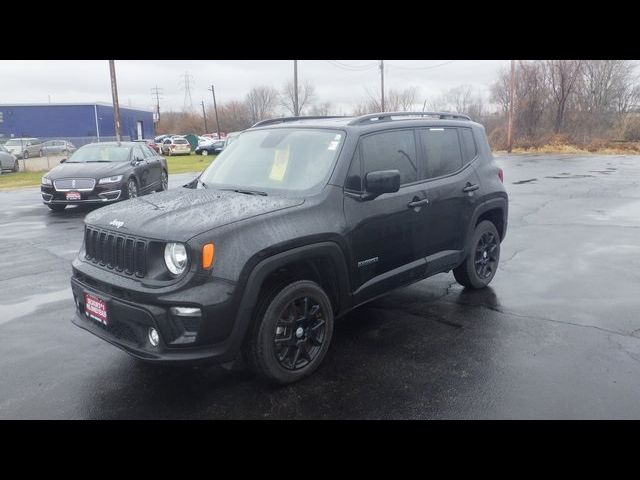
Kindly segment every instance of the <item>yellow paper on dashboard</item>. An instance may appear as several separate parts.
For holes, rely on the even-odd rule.
[[[272,180],[278,181],[282,181],[284,177],[288,165],[289,155],[289,145],[284,149],[276,149],[274,153],[274,159],[269,177]]]

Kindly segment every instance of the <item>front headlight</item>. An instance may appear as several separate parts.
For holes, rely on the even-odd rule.
[[[43,176],[41,180],[42,185],[46,185],[50,186],[52,185],[52,181],[48,178]]]
[[[100,179],[98,183],[101,184],[114,183],[122,181],[123,175],[115,175],[117,176],[105,177]]]
[[[180,275],[186,269],[188,256],[185,246],[180,243],[166,243],[164,254],[165,263],[169,271],[175,275]]]

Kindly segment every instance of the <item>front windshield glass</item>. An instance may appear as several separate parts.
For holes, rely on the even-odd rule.
[[[129,160],[130,147],[111,145],[87,145],[77,150],[70,158],[67,163],[101,162],[124,162]]]
[[[19,146],[23,145],[28,142],[24,140],[17,140],[13,139],[15,140],[10,140],[5,143],[5,146]]]
[[[344,138],[344,132],[335,130],[322,129],[284,128],[282,129],[268,129],[246,132],[239,136],[235,142],[224,150],[203,173],[200,179],[205,184],[203,188],[231,188],[260,191],[301,192],[317,187],[327,181]]]

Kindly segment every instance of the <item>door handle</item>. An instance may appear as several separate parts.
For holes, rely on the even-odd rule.
[[[415,200],[411,202],[408,203],[408,208],[414,208],[429,204],[429,199],[427,198],[425,198],[421,200]]]
[[[464,188],[462,189],[464,193],[468,192],[472,192],[479,189],[479,185],[477,184],[472,184],[468,182]]]

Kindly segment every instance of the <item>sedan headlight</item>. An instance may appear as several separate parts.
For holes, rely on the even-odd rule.
[[[41,180],[41,184],[50,186],[52,185],[52,181],[48,178],[43,176]]]
[[[186,269],[188,256],[185,246],[180,243],[167,243],[165,247],[164,256],[166,266],[171,273],[175,275],[180,275]]]
[[[117,176],[105,177],[100,179],[98,183],[100,184],[115,183],[122,181],[123,175],[115,175]]]

